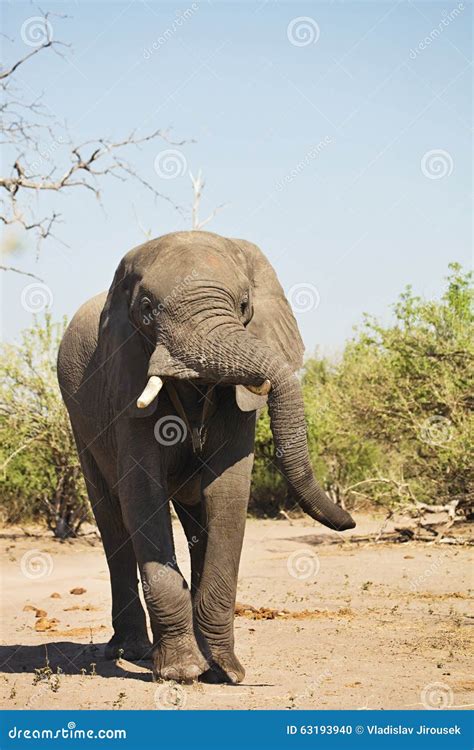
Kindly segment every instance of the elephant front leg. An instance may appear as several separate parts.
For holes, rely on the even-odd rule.
[[[136,462],[129,469],[120,483],[120,495],[124,520],[131,537],[141,576],[144,595],[150,618],[154,638],[153,669],[155,677],[183,681],[192,681],[208,668],[208,663],[198,647],[194,633],[192,605],[190,592],[178,566],[175,554],[168,501],[164,489],[145,467]]]
[[[174,561],[160,562],[155,561],[146,561],[141,568],[143,590],[152,625],[154,639],[153,662],[154,675],[158,678],[187,682],[194,680],[207,669],[208,663],[197,644],[194,632],[191,599],[186,583]]]
[[[234,618],[238,573],[250,487],[250,478],[253,459],[252,455],[242,459],[216,476],[212,466],[205,476],[203,498],[206,522],[207,541],[206,552],[201,581],[195,597],[195,617],[199,630],[204,636],[209,646],[212,657],[211,667],[203,677],[206,681],[239,683],[244,677],[245,671],[234,651]]]

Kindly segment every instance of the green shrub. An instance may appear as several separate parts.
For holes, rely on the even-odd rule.
[[[3,345],[0,355],[1,384],[0,388],[1,476],[1,509],[4,521],[14,523],[31,520],[45,520],[56,536],[63,538],[76,535],[82,522],[89,517],[89,508],[84,484],[68,416],[62,401],[56,377],[56,355],[65,324],[52,323],[48,314],[42,326],[36,319],[31,329],[24,331],[20,345]]]
[[[474,490],[472,455],[474,444],[474,425],[472,414],[474,399],[474,329],[472,276],[452,263],[446,291],[440,301],[424,301],[407,289],[394,307],[395,321],[386,327],[367,315],[361,329],[346,346],[340,362],[334,364],[325,359],[311,358],[305,365],[302,382],[307,417],[309,450],[315,473],[333,499],[349,506],[361,501],[378,504],[389,509],[421,502],[431,504],[458,503],[467,515],[471,512]],[[274,469],[265,470],[273,450],[267,416],[263,414],[257,428],[256,458],[251,507],[270,513],[286,504],[286,489],[280,480],[274,487],[269,478],[274,476]],[[267,486],[271,491],[268,505],[264,497]]]

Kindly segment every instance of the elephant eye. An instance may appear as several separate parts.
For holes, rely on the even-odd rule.
[[[243,297],[241,301],[240,308],[242,316],[247,311],[249,302],[249,296],[247,292]]]
[[[153,312],[153,307],[151,301],[148,297],[143,297],[140,302],[140,312],[142,319],[149,319]]]

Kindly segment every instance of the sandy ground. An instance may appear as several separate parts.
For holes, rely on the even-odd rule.
[[[310,521],[248,521],[237,598],[242,605],[236,618],[236,651],[246,669],[245,681],[237,686],[196,684],[188,686],[153,683],[148,663],[104,662],[103,646],[111,634],[108,572],[100,541],[91,536],[63,544],[44,535],[31,537],[5,529],[1,537],[3,567],[0,663],[1,708],[60,709],[163,709],[167,708],[330,709],[463,707],[474,706],[472,653],[474,613],[468,602],[473,589],[471,548],[441,544],[334,543],[338,537]],[[381,521],[367,516],[358,519],[357,534],[378,530]],[[188,575],[184,537],[176,524],[176,542],[182,569]]]

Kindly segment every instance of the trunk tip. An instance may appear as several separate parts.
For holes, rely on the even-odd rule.
[[[255,395],[264,396],[268,395],[270,391],[272,386],[271,382],[267,377],[260,386],[246,385],[245,388]]]
[[[350,514],[347,514],[347,519],[341,529],[343,531],[355,528],[356,527],[356,523],[355,521]]]
[[[337,513],[337,518],[333,521],[328,521],[324,520],[323,523],[329,527],[336,531],[344,531],[352,529],[356,527],[356,523],[352,517],[348,512],[343,509],[339,507],[339,513]]]

